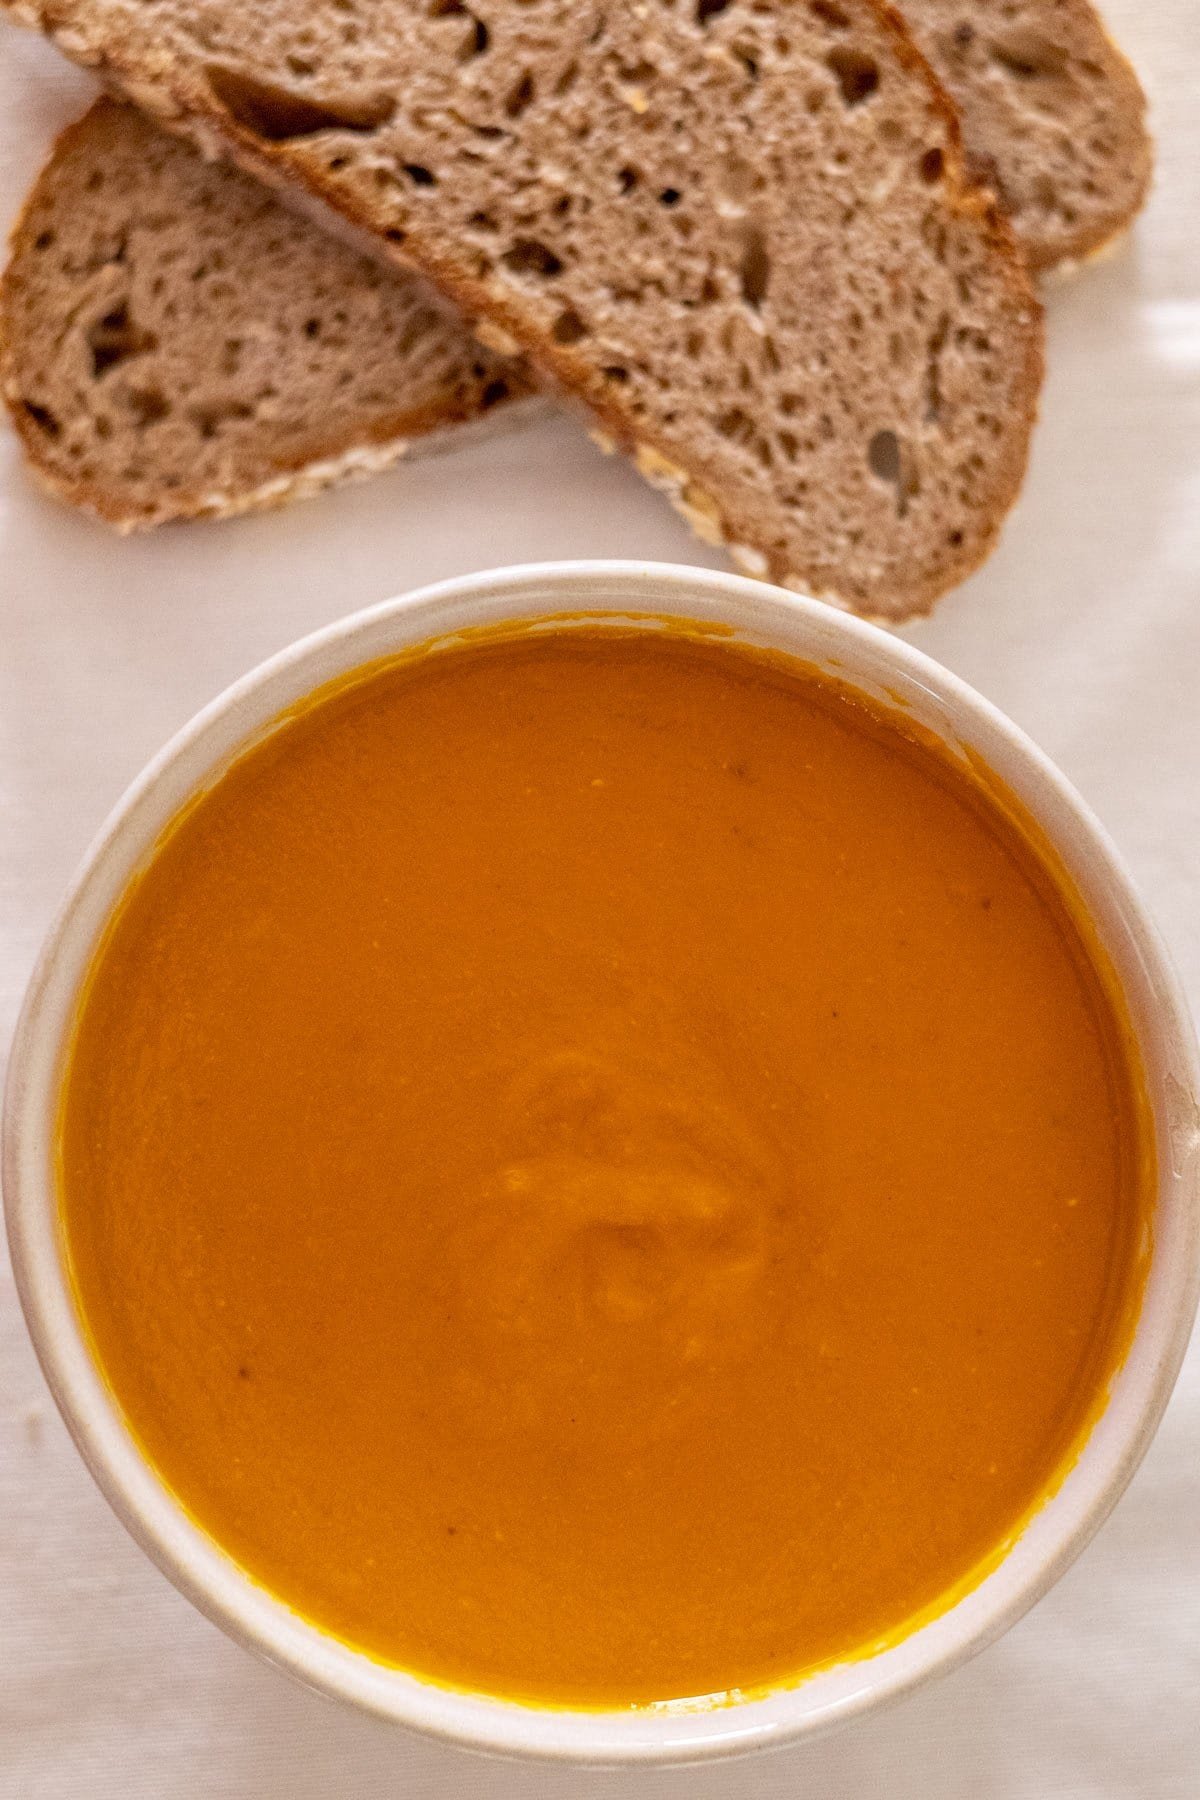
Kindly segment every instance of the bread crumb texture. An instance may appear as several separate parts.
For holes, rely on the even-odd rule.
[[[1144,96],[1133,69],[1108,37],[1090,0],[903,0],[903,13],[919,46],[961,110],[965,143],[972,172],[999,192],[1032,265],[1039,269],[1086,260],[1125,230],[1144,200],[1152,173],[1152,148],[1146,125]]]
[[[380,250],[419,268],[472,317],[486,319],[588,407],[603,433],[661,474],[689,518],[753,555],[770,575],[887,619],[918,614],[983,560],[1021,484],[1041,373],[1041,314],[1008,225],[964,173],[955,114],[892,12],[867,0],[361,0],[332,0],[319,8],[272,0],[235,8],[216,0],[56,0],[48,28],[120,82],[148,83],[199,132],[216,127],[235,154],[257,169],[285,176],[373,233]]]
[[[234,513],[281,503],[353,475],[378,471],[443,426],[475,419],[530,391],[529,373],[481,350],[456,314],[426,284],[357,255],[290,212],[261,185],[228,166],[213,165],[124,105],[103,99],[63,137],[33,191],[13,237],[13,258],[0,286],[0,381],[35,469],[51,490],[128,530],[173,518]]]

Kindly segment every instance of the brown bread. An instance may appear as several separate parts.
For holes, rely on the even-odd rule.
[[[436,443],[445,427],[501,411],[532,389],[526,371],[475,344],[460,319],[417,278],[393,272],[330,239],[284,208],[263,185],[226,166],[211,164],[128,106],[103,99],[61,137],[14,230],[12,259],[0,285],[0,384],[35,471],[52,492],[128,531],[175,518],[229,514],[274,504],[342,477],[385,467],[408,450]]]
[[[1125,230],[1144,200],[1151,176],[1152,150],[1145,122],[1145,100],[1134,70],[1109,38],[1090,0],[902,0],[902,11],[921,50],[960,109],[969,164],[975,174],[998,190],[1033,268],[1046,268],[1087,258]]]
[[[420,269],[463,307],[501,351],[521,350],[590,408],[597,426],[672,494],[692,522],[754,570],[893,620],[921,612],[984,559],[1020,486],[1041,373],[1040,313],[1007,224],[964,175],[955,114],[894,15],[873,0],[658,0],[610,8],[601,0],[477,0],[342,0],[325,10],[274,0],[241,9],[215,0],[86,0],[20,1],[13,9],[169,122],[360,227],[366,241]]]

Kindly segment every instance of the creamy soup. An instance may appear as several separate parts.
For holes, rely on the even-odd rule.
[[[797,664],[694,634],[592,625],[490,636],[379,667],[296,710],[184,812],[131,887],[95,957],[64,1082],[61,1200],[76,1293],[102,1369],[138,1443],[190,1514],[256,1580],[336,1637],[430,1678],[508,1696],[600,1707],[750,1689],[869,1648],[979,1574],[1069,1464],[1130,1337],[1147,1237],[1151,1159],[1121,1006],[1078,910],[997,792],[877,705]]]

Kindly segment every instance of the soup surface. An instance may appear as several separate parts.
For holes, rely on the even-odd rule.
[[[1073,1451],[1132,1328],[1148,1202],[1137,1092],[1117,1014],[1055,883],[982,786],[860,698],[795,666],[709,639],[595,626],[482,640],[384,667],[296,712],[184,814],[133,886],[95,960],[65,1081],[61,1195],[78,1298],[107,1377],[138,1440],[193,1517],[257,1579],[337,1636],[429,1676],[510,1696],[595,1705],[644,1702],[766,1684],[869,1645],[960,1581],[1016,1527]]]

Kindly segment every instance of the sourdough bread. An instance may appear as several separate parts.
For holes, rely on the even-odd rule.
[[[479,347],[456,315],[419,278],[390,271],[335,242],[283,208],[267,189],[233,169],[211,164],[128,106],[103,99],[61,137],[14,230],[12,259],[0,286],[0,384],[35,471],[51,490],[127,531],[182,517],[225,515],[275,503],[342,477],[385,467],[412,446],[429,446],[446,426],[500,412],[531,389],[527,371]]]
[[[986,556],[1021,482],[1041,371],[1040,313],[1008,226],[964,173],[955,114],[895,16],[872,0],[658,0],[610,8],[603,0],[342,0],[323,8],[266,0],[250,9],[210,0],[19,0],[14,9],[170,123],[361,227],[379,249],[430,276],[504,351],[521,350],[589,407],[599,430],[663,487],[707,538],[728,542],[745,567],[893,620],[923,611]]]
[[[917,42],[960,109],[966,150],[972,173],[998,190],[1033,268],[1045,268],[1090,257],[1127,227],[1145,198],[1151,175],[1152,151],[1145,120],[1145,100],[1133,69],[1108,37],[1089,0],[902,0],[903,13]]]
[[[166,142],[133,110],[102,101],[57,145],[32,195],[0,293],[0,315],[10,327],[8,397],[35,468],[50,486],[128,530],[203,511],[223,515],[295,496],[344,475],[367,473],[410,451],[444,443],[443,426],[475,416],[527,383],[512,367],[482,383],[473,370],[496,362],[459,345],[473,372],[436,344],[412,366],[424,340],[407,315],[396,329],[377,293],[380,271],[358,259],[305,243],[300,268],[320,256],[317,290],[337,274],[342,314],[366,306],[372,322],[386,324],[379,344],[357,318],[347,343],[376,378],[364,394],[360,367],[350,372],[310,340],[322,329],[309,314],[298,327],[293,289],[280,307],[275,265],[258,252],[272,204],[229,167],[205,165],[179,139]],[[1000,190],[1030,260],[1039,266],[1092,253],[1125,225],[1146,191],[1150,159],[1137,78],[1108,41],[1088,0],[1028,0],[999,17],[979,0],[907,0],[904,17],[959,105],[971,166]],[[131,283],[139,280],[138,256],[170,256],[184,288],[154,310],[155,347],[143,369],[159,397],[150,417],[125,381],[89,366],[79,342],[96,323],[88,304],[93,258],[61,253],[63,232],[82,244],[90,212],[98,215],[93,243],[113,224],[112,170],[131,183],[122,240]],[[266,385],[283,385],[288,420],[282,430],[274,395],[237,396],[235,405],[195,420],[194,395],[247,332],[259,351]],[[162,238],[186,224],[217,244],[221,271],[200,282]],[[296,221],[275,220],[271,241],[292,242]],[[391,279],[416,299],[420,287],[398,270]],[[47,262],[46,227],[60,240],[60,255]],[[113,444],[114,404],[125,436]]]

